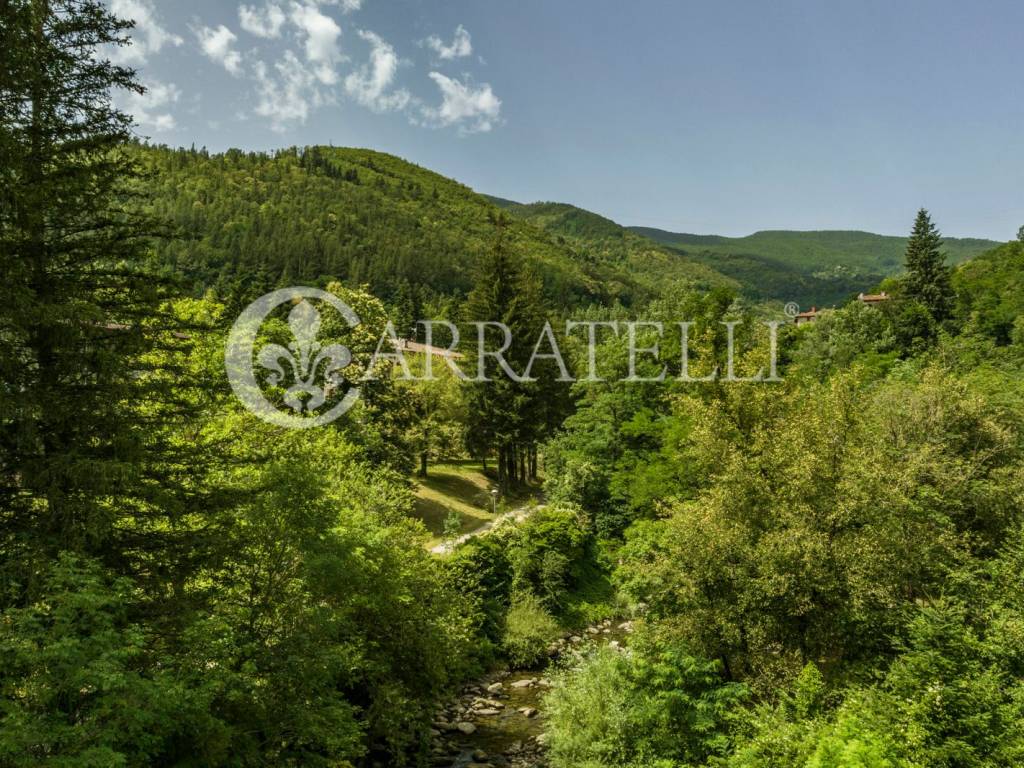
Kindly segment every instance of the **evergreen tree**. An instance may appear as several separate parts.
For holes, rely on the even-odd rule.
[[[935,321],[942,322],[951,316],[955,297],[951,284],[950,271],[940,250],[942,243],[941,236],[926,210],[922,208],[918,213],[907,245],[905,265],[907,272],[904,283],[906,296],[921,303],[930,313]]]
[[[31,576],[63,550],[99,557],[122,572],[133,569],[171,576],[175,561],[194,558],[196,541],[169,534],[167,519],[186,513],[186,486],[195,483],[197,460],[192,447],[174,443],[166,429],[189,398],[175,369],[176,349],[186,343],[161,311],[159,283],[139,269],[152,227],[137,215],[138,171],[124,147],[132,138],[130,117],[112,106],[111,90],[142,91],[132,72],[97,55],[103,46],[123,44],[129,24],[113,16],[103,3],[92,0],[13,0],[0,5],[0,47],[4,52],[0,83],[0,164],[4,178],[0,223],[0,505],[5,535],[1,540],[8,598],[24,594]],[[149,567],[137,567],[142,557],[152,557]],[[178,556],[165,548],[176,539]]]
[[[1017,238],[1019,242],[1024,243],[1024,224],[1018,230],[1017,234]]]
[[[526,270],[521,257],[509,247],[507,236],[508,219],[503,214],[491,218],[496,233],[494,247],[481,258],[477,266],[473,287],[464,306],[464,319],[473,322],[501,322],[511,331],[512,345],[503,356],[515,374],[522,375],[544,321],[539,281]],[[497,455],[499,484],[505,487],[526,479],[526,461],[537,437],[530,420],[535,411],[540,390],[536,382],[513,381],[492,357],[483,362],[482,371],[488,380],[475,383],[471,387],[467,441],[472,452],[485,457],[493,450]],[[467,340],[468,355],[465,369],[472,378],[479,372],[475,335]],[[505,336],[497,327],[487,327],[486,349],[499,350]]]

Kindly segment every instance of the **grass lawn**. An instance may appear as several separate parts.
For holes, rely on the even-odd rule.
[[[446,518],[451,510],[455,510],[461,517],[459,534],[470,533],[496,517],[491,512],[491,490],[496,484],[483,473],[479,462],[468,461],[464,462],[431,465],[427,478],[414,477],[416,497],[414,515],[423,522],[432,535],[430,547],[441,542]],[[518,495],[498,499],[497,514],[525,503],[537,496],[537,489],[531,488]]]

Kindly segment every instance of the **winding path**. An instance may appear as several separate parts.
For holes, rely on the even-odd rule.
[[[527,505],[507,511],[488,521],[472,531],[463,534],[449,541],[440,543],[431,548],[431,552],[435,554],[449,554],[454,548],[475,537],[486,535],[498,526],[507,523],[520,523],[538,510],[543,508],[543,504],[538,505]]]

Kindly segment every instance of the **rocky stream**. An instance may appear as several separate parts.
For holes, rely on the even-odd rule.
[[[500,669],[464,686],[459,695],[436,711],[432,730],[431,765],[455,768],[539,768],[545,765],[543,695],[551,685],[545,676],[551,664],[566,653],[585,649],[588,645],[607,644],[617,648],[623,647],[632,628],[631,623],[605,620],[578,633],[561,638],[550,645],[546,662],[538,668],[529,670]]]

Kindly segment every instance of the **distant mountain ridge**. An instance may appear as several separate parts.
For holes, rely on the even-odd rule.
[[[822,230],[818,231],[764,230],[740,238],[672,232],[648,227],[627,227],[632,231],[667,245],[686,250],[712,247],[716,252],[740,255],[759,256],[793,266],[804,272],[842,266],[856,273],[891,275],[902,269],[906,238],[853,230]],[[951,264],[957,264],[998,246],[996,241],[971,238],[944,238],[944,248]]]
[[[496,205],[586,251],[590,251],[614,262],[626,252],[654,252],[699,263],[735,281],[735,285],[748,297],[758,300],[795,301],[802,305],[825,306],[841,302],[902,270],[906,238],[852,230],[797,231],[768,229],[740,238],[672,232],[650,227],[625,227],[597,214],[564,203],[540,202],[525,204],[501,198],[488,197]],[[950,264],[958,264],[986,252],[999,245],[996,241],[968,238],[946,238],[944,248]]]
[[[197,294],[209,288],[240,302],[280,285],[337,278],[352,284],[365,284],[388,303],[412,306],[450,300],[457,303],[472,286],[472,268],[479,254],[494,246],[497,211],[505,210],[513,219],[506,233],[506,246],[522,254],[539,274],[552,305],[570,308],[591,303],[636,305],[660,295],[666,286],[680,281],[700,291],[725,286],[755,300],[798,301],[801,305],[838,303],[901,269],[905,239],[862,232],[759,232],[744,238],[676,233],[650,228],[628,227],[570,204],[547,202],[527,204],[479,194],[463,184],[396,157],[371,150],[330,147],[288,148],[271,153],[231,151],[220,153],[139,145],[134,151],[143,167],[151,171],[152,212],[183,235],[155,243],[154,260],[163,271],[184,278]],[[945,244],[955,264],[994,247],[994,241],[950,239]]]

